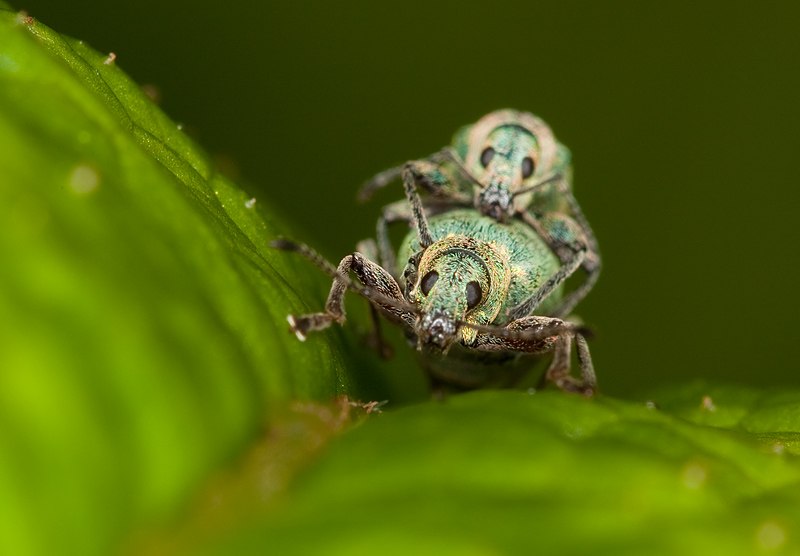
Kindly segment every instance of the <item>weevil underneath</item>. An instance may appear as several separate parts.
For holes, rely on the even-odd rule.
[[[364,244],[367,254],[358,251],[344,257],[336,269],[307,246],[281,239],[271,244],[278,249],[298,252],[314,262],[334,278],[324,312],[289,317],[293,332],[302,338],[312,331],[327,328],[332,322],[345,323],[344,293],[349,288],[367,298],[380,313],[403,327],[409,340],[419,351],[424,366],[436,386],[444,385],[464,389],[492,386],[513,386],[527,365],[527,355],[553,353],[553,359],[544,377],[563,390],[591,397],[596,390],[596,381],[583,328],[566,320],[533,314],[537,310],[546,313],[561,300],[563,276],[575,270],[563,265],[534,230],[519,220],[503,224],[472,209],[459,209],[426,219],[423,214],[400,248],[401,260],[408,260],[402,278],[397,278],[374,261],[374,242]],[[570,356],[573,339],[576,343],[581,370],[580,379],[570,375]],[[358,282],[349,279],[351,270],[357,276]]]

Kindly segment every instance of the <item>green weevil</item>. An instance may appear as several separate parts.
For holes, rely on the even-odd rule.
[[[505,109],[490,113],[475,123],[461,128],[454,137],[451,145],[425,159],[413,161],[380,173],[364,184],[358,197],[365,201],[376,190],[401,176],[406,189],[415,188],[428,194],[423,202],[426,213],[435,214],[461,206],[471,206],[498,222],[506,222],[513,217],[521,219],[534,229],[566,266],[573,266],[576,259],[586,275],[584,281],[552,310],[552,316],[567,316],[593,286],[599,277],[601,262],[595,237],[572,192],[571,153],[556,138],[545,122],[530,113]],[[389,243],[387,225],[392,222],[411,220],[408,203],[401,201],[386,207],[378,221],[377,241],[385,247]],[[388,259],[380,262],[390,269],[396,265],[395,261]]]
[[[562,318],[533,315],[537,307],[548,312],[559,303],[562,293],[561,282],[577,267],[563,265],[538,234],[523,222],[515,219],[504,225],[474,209],[455,209],[427,218],[415,189],[407,189],[414,228],[403,241],[399,254],[407,262],[400,281],[376,262],[378,245],[371,241],[361,243],[361,249],[343,258],[336,269],[307,246],[282,239],[272,241],[273,248],[301,253],[333,277],[333,284],[323,312],[287,317],[293,331],[302,341],[310,331],[324,329],[334,322],[345,323],[344,294],[348,288],[367,298],[378,312],[403,326],[409,339],[423,355],[423,363],[434,385],[468,389],[489,386],[512,386],[529,363],[522,355],[553,352],[553,359],[544,377],[566,391],[592,396],[596,389],[596,380],[583,328]],[[582,377],[578,378],[569,375],[572,340],[576,341]],[[350,279],[350,271],[356,275],[358,282]]]

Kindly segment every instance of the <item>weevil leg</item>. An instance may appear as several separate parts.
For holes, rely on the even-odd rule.
[[[598,279],[602,268],[602,261],[599,253],[597,240],[591,227],[575,197],[567,180],[563,179],[557,185],[558,190],[569,205],[572,217],[580,229],[583,240],[588,249],[586,259],[583,265],[583,269],[586,275],[583,284],[564,298],[552,314],[556,316],[564,316],[570,314],[572,310],[594,286]]]
[[[369,307],[371,324],[371,331],[366,343],[372,348],[384,359],[392,358],[393,350],[385,341],[382,334],[382,329],[381,322],[378,311],[373,304],[369,303]],[[379,253],[375,240],[370,239],[366,239],[359,242],[356,247],[356,250],[361,253],[368,259],[374,262],[378,262]]]
[[[509,318],[513,320],[519,319],[529,315],[560,285],[580,267],[584,260],[587,252],[583,249],[579,251],[543,284],[527,299],[511,309],[509,312]]]
[[[464,167],[462,162],[450,147],[446,147],[422,160],[409,161],[402,165],[382,171],[364,183],[358,193],[357,197],[360,202],[366,201],[377,191],[397,179],[402,177],[403,172],[408,168],[411,172],[416,186],[437,197],[450,199],[467,205],[471,200],[468,194],[464,195],[458,188],[453,179],[440,167],[444,163],[450,163],[454,165],[461,176],[471,184],[476,181]]]
[[[592,367],[591,374],[587,374],[583,361],[581,361],[581,380],[570,375],[570,362],[572,339],[572,335],[563,334],[558,337],[553,347],[553,360],[545,375],[546,379],[554,383],[563,391],[580,394],[586,397],[592,397],[596,389],[596,383]],[[583,339],[585,351],[583,356],[588,356],[588,350]],[[588,364],[591,369],[590,358]],[[578,349],[579,355],[582,349]]]
[[[357,196],[358,202],[365,202],[378,190],[384,187],[393,181],[400,178],[402,172],[403,166],[392,167],[377,174],[363,184],[359,190]]]
[[[475,343],[471,347],[486,351],[508,351],[537,354],[546,353],[552,350],[556,338],[562,335],[571,335],[575,333],[575,325],[557,318],[535,315],[524,317],[514,320],[504,327],[498,327],[492,332],[480,332],[476,337]]]
[[[528,353],[542,353],[553,352],[553,360],[545,374],[545,379],[553,382],[561,389],[568,392],[579,393],[590,398],[596,390],[596,380],[587,344],[583,336],[575,325],[557,318],[538,316],[528,316],[511,322],[504,328],[498,330],[496,334],[484,333],[479,334],[473,347],[483,350],[492,351],[501,350]],[[570,356],[573,336],[577,339],[579,360],[581,367],[581,379],[570,376]]]
[[[563,317],[570,314],[574,308],[588,293],[593,287],[599,277],[601,266],[601,259],[597,253],[589,252],[586,258],[592,263],[584,263],[583,268],[585,275],[584,281],[580,286],[563,298],[559,304],[555,307],[551,313],[552,316]]]
[[[598,279],[601,268],[601,260],[599,254],[592,247],[583,227],[570,217],[556,213],[547,214],[540,218],[527,211],[520,214],[522,219],[536,231],[559,257],[562,261],[562,270],[566,267],[573,268],[564,278],[572,274],[577,268],[572,267],[577,258],[582,258],[580,265],[585,275],[584,281],[573,291],[568,294],[551,312],[551,316],[562,318],[571,313],[572,309],[587,295]],[[514,315],[520,317],[525,315],[514,308]],[[535,306],[529,310],[535,310]]]
[[[591,388],[592,392],[588,395],[592,395],[597,388],[597,381],[591,356],[585,336],[581,333],[577,331],[576,335],[577,353],[579,363],[581,370],[581,376],[585,387]]]
[[[371,303],[369,304],[370,316],[372,327],[371,332],[367,341],[368,345],[377,352],[382,359],[390,359],[393,355],[394,352],[392,348],[383,338],[381,320],[378,311],[374,305]]]
[[[405,199],[391,204],[384,207],[381,215],[378,219],[376,227],[376,233],[378,253],[380,262],[385,269],[396,279],[400,276],[396,258],[396,254],[390,240],[388,226],[393,223],[402,221],[411,224],[413,217],[409,206]]]
[[[398,178],[403,178],[404,172],[410,171],[416,186],[436,195],[441,193],[440,191],[449,181],[439,167],[441,157],[439,153],[435,153],[426,159],[421,160],[409,161],[399,166],[382,171],[363,184],[357,195],[357,199],[362,202],[368,200],[377,190],[382,188]]]
[[[408,163],[403,169],[402,175],[406,196],[411,209],[414,226],[417,232],[419,245],[423,250],[431,245],[433,241],[428,225],[423,205],[416,187],[412,171]]]
[[[302,315],[297,317],[290,315],[288,319],[292,330],[300,340],[304,340],[309,331],[326,329],[333,322],[344,323],[346,318],[344,306],[344,294],[347,289],[347,283],[342,277],[353,271],[358,279],[363,285],[373,289],[384,297],[404,302],[401,290],[397,283],[391,275],[377,264],[371,261],[358,252],[353,253],[342,259],[339,265],[323,312]],[[382,308],[392,314],[404,320],[408,320],[407,313],[402,309],[385,304],[381,304]]]
[[[401,200],[384,207],[381,215],[378,219],[376,226],[376,232],[379,261],[383,267],[387,270],[398,280],[400,273],[400,267],[396,259],[396,255],[389,236],[389,226],[397,222],[405,222],[410,228],[414,224],[414,215],[407,200]],[[428,217],[446,212],[456,206],[448,202],[433,202],[424,202],[424,210]]]
[[[557,188],[569,205],[572,216],[579,226],[585,238],[590,252],[598,254],[598,244],[592,229],[587,220],[580,206],[575,198],[570,185],[567,180],[562,177],[558,184]]]

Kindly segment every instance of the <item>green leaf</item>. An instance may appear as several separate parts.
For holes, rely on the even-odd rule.
[[[558,392],[523,393],[486,391],[450,397],[443,403],[429,403],[378,416],[339,439],[324,459],[297,485],[289,503],[266,516],[260,525],[230,538],[209,553],[218,554],[369,554],[662,554],[667,555],[754,554],[777,549],[780,554],[796,553],[800,546],[796,526],[800,521],[800,464],[776,443],[794,434],[778,433],[767,440],[736,430],[699,425],[647,405],[604,398],[588,400]],[[762,412],[762,407],[757,402],[732,408],[746,421]],[[729,387],[724,389],[732,398],[771,397]],[[688,395],[682,401],[700,407],[702,398]],[[726,401],[720,397],[713,412],[727,412]],[[790,408],[797,417],[800,403]],[[799,393],[782,394],[788,400]]]
[[[0,352],[0,517],[4,523],[0,554],[105,554],[138,525],[171,517],[203,477],[238,453],[254,436],[273,407],[290,399],[323,399],[370,390],[369,377],[356,375],[343,364],[354,357],[337,329],[302,344],[287,332],[286,315],[321,308],[330,280],[306,263],[268,248],[267,242],[287,229],[263,199],[255,201],[214,169],[211,159],[124,74],[109,55],[98,53],[82,42],[65,38],[26,15],[0,9]]]

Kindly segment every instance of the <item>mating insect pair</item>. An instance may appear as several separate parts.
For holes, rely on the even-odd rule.
[[[383,172],[365,185],[362,198],[402,174],[407,200],[387,206],[378,222],[378,243],[362,242],[360,251],[344,257],[336,269],[307,246],[280,239],[271,245],[305,255],[334,278],[324,312],[288,318],[293,330],[301,340],[308,333],[345,320],[343,297],[348,288],[367,298],[380,313],[405,327],[408,338],[425,354],[424,363],[434,382],[466,388],[512,384],[527,364],[521,355],[553,352],[553,361],[544,376],[565,390],[591,396],[597,385],[582,328],[561,318],[590,290],[600,268],[596,242],[569,188],[569,152],[556,141],[546,124],[530,114],[505,110],[490,114],[457,134],[453,146],[425,159]],[[400,248],[400,260],[408,260],[401,280],[386,226],[395,221],[408,221],[413,227]],[[581,266],[587,277],[581,286],[563,298],[563,281]],[[582,378],[576,379],[568,373],[572,340],[576,340]],[[418,186],[430,195],[424,200],[418,195]],[[349,271],[355,272],[359,282],[351,281]],[[549,316],[533,315],[536,310]]]

